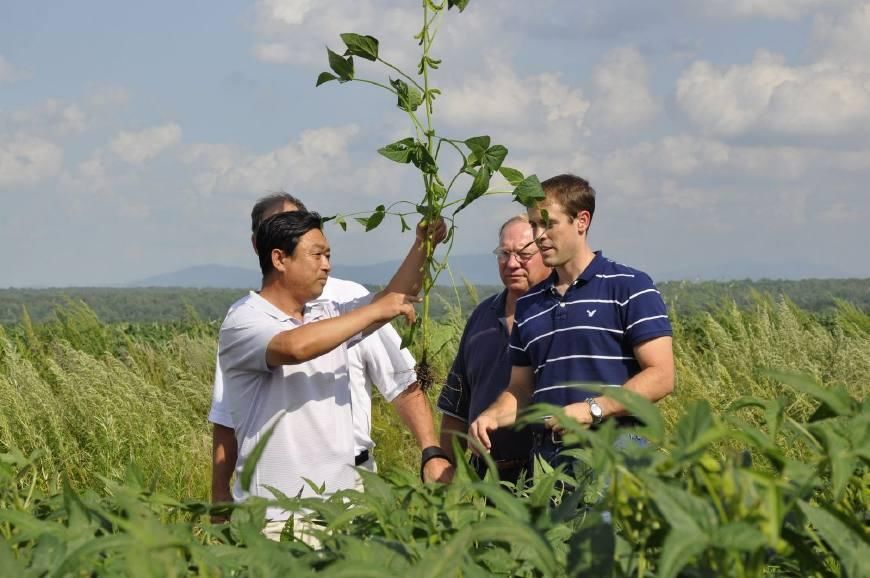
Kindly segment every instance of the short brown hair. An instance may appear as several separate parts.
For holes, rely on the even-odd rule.
[[[557,201],[573,219],[580,211],[588,211],[591,219],[595,209],[595,191],[586,180],[575,175],[569,174],[561,174],[545,180],[541,185],[548,200]]]

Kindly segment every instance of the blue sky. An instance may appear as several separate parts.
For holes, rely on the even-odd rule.
[[[853,0],[693,0],[512,3],[472,0],[466,12],[447,16],[433,52],[444,61],[433,81],[444,93],[436,103],[435,127],[458,139],[485,133],[511,150],[506,163],[542,177],[570,171],[590,179],[600,195],[590,241],[608,255],[661,277],[708,275],[750,266],[758,273],[870,276],[868,221],[870,205],[870,2]],[[325,214],[368,210],[379,204],[422,196],[415,173],[377,156],[376,148],[411,133],[407,122],[388,95],[358,83],[313,87],[318,72],[326,69],[325,45],[338,49],[341,31],[377,35],[384,57],[410,69],[418,56],[413,38],[421,19],[419,2],[408,0],[262,0],[258,2],[0,2],[0,287],[115,284],[204,263],[257,267],[247,240],[247,215],[252,201],[266,192],[285,188]],[[398,222],[387,221],[377,232],[328,230],[337,263],[373,263],[401,257],[411,237],[400,237]],[[456,254],[483,253],[493,248],[499,223],[520,209],[504,195],[483,199],[459,215]],[[364,77],[385,78],[382,69],[357,63]]]

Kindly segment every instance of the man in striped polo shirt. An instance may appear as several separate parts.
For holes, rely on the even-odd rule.
[[[515,320],[510,342],[512,368],[509,386],[499,398],[472,423],[469,433],[489,451],[492,431],[514,424],[518,411],[531,403],[549,403],[564,407],[567,415],[593,428],[606,419],[615,419],[626,426],[636,422],[617,401],[582,390],[577,384],[592,384],[626,388],[655,403],[673,391],[674,375],[671,330],[664,302],[649,276],[642,272],[607,259],[588,246],[588,233],[595,207],[595,192],[586,180],[573,175],[559,175],[542,183],[545,199],[527,211],[544,264],[554,268],[553,274],[517,301]],[[559,425],[551,418],[543,424],[556,435],[536,435],[536,453],[555,465],[559,462]]]

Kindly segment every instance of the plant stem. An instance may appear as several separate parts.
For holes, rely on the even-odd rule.
[[[400,75],[412,83],[417,88],[422,91],[425,89],[412,77],[407,74],[396,66],[378,57],[378,61],[397,72]]]

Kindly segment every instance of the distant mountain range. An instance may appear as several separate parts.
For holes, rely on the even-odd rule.
[[[258,270],[239,267],[219,265],[200,265],[127,283],[127,287],[246,288],[260,288],[261,276]],[[495,258],[491,255],[460,255],[450,257],[450,267],[457,284],[461,285],[463,279],[474,285],[496,285],[500,283]],[[399,266],[399,260],[367,265],[333,265],[332,275],[339,278],[355,281],[364,285],[377,286],[385,285]],[[445,270],[438,279],[438,285],[452,285],[450,277]]]
[[[719,265],[706,264],[697,268],[686,267],[665,272],[648,271],[657,282],[680,280],[707,280],[718,281],[752,279],[776,279],[839,278],[862,277],[866,274],[832,266],[805,262],[769,263],[744,261]],[[173,272],[150,277],[123,284],[128,287],[238,288],[259,288],[261,280],[259,271],[247,268],[212,264],[195,266]],[[500,283],[494,257],[488,255],[459,255],[450,257],[451,269],[456,283],[461,284],[464,279],[474,285],[496,285]],[[354,281],[371,286],[385,285],[398,266],[398,260],[369,265],[334,265],[332,274],[337,277]],[[438,285],[451,285],[450,277],[446,271],[438,278]]]

